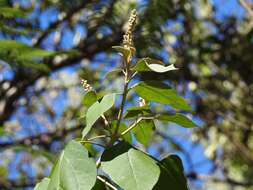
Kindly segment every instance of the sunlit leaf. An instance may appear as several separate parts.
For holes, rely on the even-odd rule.
[[[50,177],[51,179],[49,185],[48,190],[62,189],[63,190],[74,190],[72,189],[81,190],[89,190],[95,185],[97,172],[96,169],[96,165],[93,159],[88,157],[88,151],[79,143],[75,141],[70,141],[66,147],[63,151],[59,160],[56,164]]]
[[[168,66],[164,66],[163,62],[161,62],[161,61],[149,58],[144,58],[140,60],[139,60],[134,67],[133,70],[140,72],[143,72],[152,71],[160,73],[167,72],[172,70],[176,70],[178,68],[175,68],[173,64]]]
[[[48,185],[50,181],[50,179],[49,178],[45,178],[35,186],[34,190],[47,190],[48,189]]]
[[[83,131],[82,134],[83,138],[87,135],[93,125],[97,120],[99,118],[114,105],[115,99],[116,94],[107,94],[109,95],[105,95],[101,101],[102,102],[96,102],[87,110],[86,119],[86,126]]]
[[[151,190],[158,180],[160,172],[159,168],[156,164],[154,160],[142,152],[131,148],[126,152],[121,154],[110,161],[102,162],[101,166],[105,173],[106,173],[110,176],[112,180],[125,190]]]
[[[176,91],[170,88],[170,87],[163,83],[156,81],[144,81],[146,82],[141,82],[134,86],[133,88],[139,95],[140,96],[145,99],[151,101],[158,103],[164,104],[168,104],[177,109],[185,110],[187,111],[191,110],[191,108],[185,100],[181,97],[177,95]]]
[[[148,67],[153,71],[161,73],[166,72],[173,70],[177,70],[177,68],[172,64],[168,66],[165,66],[157,64],[148,64]]]
[[[176,114],[172,115],[166,114],[162,114],[156,117],[156,119],[163,121],[167,121],[175,123],[183,127],[190,128],[198,126],[192,121],[184,115],[182,114]]]

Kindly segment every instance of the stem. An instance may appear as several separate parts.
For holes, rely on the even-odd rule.
[[[102,138],[110,137],[111,136],[104,135],[100,135],[98,136],[92,137],[87,140],[90,141],[95,139]]]
[[[127,96],[128,88],[129,80],[127,79],[125,79],[125,83],[123,92],[121,105],[119,111],[117,119],[117,123],[114,135],[116,135],[118,132],[119,128],[123,115],[125,105]]]
[[[140,121],[145,119],[149,120],[147,119],[154,119],[154,117],[140,117],[139,119],[134,122],[131,126],[121,133],[121,137],[122,136],[126,134],[132,130],[134,128],[135,128]]]
[[[99,146],[105,148],[107,147],[103,145],[98,143],[93,142],[93,141],[84,140],[82,141],[78,141],[81,143],[87,143]]]
[[[97,176],[97,179],[103,182],[104,184],[105,182],[105,186],[106,185],[112,189],[115,190],[119,190],[117,188],[110,183],[105,179],[99,176]]]

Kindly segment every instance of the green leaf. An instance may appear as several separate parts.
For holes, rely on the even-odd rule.
[[[161,73],[167,72],[173,70],[177,70],[177,68],[172,64],[168,66],[165,66],[157,64],[148,64],[148,66],[151,70],[156,72]]]
[[[0,7],[4,7],[8,6],[8,1],[6,0],[0,0]]]
[[[133,88],[139,95],[140,96],[145,99],[151,101],[158,103],[164,104],[168,104],[177,109],[186,110],[184,111],[189,111],[192,109],[191,108],[185,100],[181,97],[177,95],[176,91],[170,88],[170,87],[163,83],[156,81],[144,81],[146,82],[141,82],[134,86]]]
[[[130,133],[126,133],[128,134],[125,134],[122,138],[127,142],[131,144],[132,142],[131,134]],[[121,133],[127,129],[127,126],[123,123],[121,122],[118,129],[118,133]],[[112,122],[112,130],[111,128],[112,134],[115,132],[117,124],[117,121],[116,120]]]
[[[21,66],[30,67],[30,68],[46,70],[48,69],[46,65],[37,63],[42,59],[42,58],[54,55],[54,52],[32,47],[22,43],[12,40],[0,40],[0,58],[10,64],[16,63],[17,64]]]
[[[151,190],[158,180],[160,172],[159,168],[156,164],[154,160],[142,152],[131,148],[128,151],[118,156],[111,161],[103,162],[101,164],[102,170],[110,176],[112,180],[125,190]]]
[[[51,175],[51,180],[49,184],[48,190],[56,190],[60,189],[65,190],[90,190],[95,185],[96,179],[97,174],[96,165],[93,159],[88,157],[88,151],[78,142],[73,140],[68,143],[66,147],[63,151],[59,160],[56,164]]]
[[[183,167],[181,159],[177,156],[175,155],[171,155],[161,160],[158,164],[160,168],[161,172],[159,179],[159,180],[153,189],[154,190],[167,190],[169,187],[169,189],[178,190],[188,190],[187,181],[184,175]]]
[[[5,135],[5,131],[3,126],[0,126],[0,136],[1,136]]]
[[[118,69],[120,68],[112,70],[107,73],[106,72],[105,78],[113,78],[121,73],[122,73],[122,69]]]
[[[60,156],[59,160],[57,160],[51,171],[50,178],[51,179],[49,184],[48,185],[48,189],[46,190],[62,190],[61,186],[60,185],[60,169],[63,156],[63,151]]]
[[[83,131],[82,134],[83,138],[87,135],[93,125],[101,115],[102,115],[107,111],[114,105],[115,99],[116,94],[107,94],[109,95],[105,95],[101,101],[102,102],[96,102],[87,110],[86,119],[86,126]]]
[[[126,152],[131,148],[132,148],[134,147],[130,144],[124,141],[122,141],[117,144],[111,147],[105,149],[101,157],[101,161],[110,161],[117,157],[118,156]]]
[[[127,109],[124,115],[124,118],[128,119],[131,118],[135,118],[141,115],[149,115],[151,114],[151,110],[150,110],[149,106],[135,106],[137,107],[133,107],[127,108]]]
[[[180,114],[169,115],[167,114],[163,114],[156,117],[156,119],[163,121],[167,121],[175,123],[183,127],[189,128],[196,127],[197,125],[185,116],[186,115]]]
[[[35,186],[34,190],[47,190],[48,189],[48,185],[50,181],[50,179],[49,178],[45,178]]]
[[[83,104],[87,107],[89,107],[97,101],[97,96],[95,92],[94,91],[90,91],[86,93],[83,99]]]
[[[126,60],[128,60],[130,55],[131,55],[131,50],[122,46],[113,46],[112,48],[119,52],[124,58]]]
[[[143,72],[151,71],[147,65],[145,61],[145,58],[141,59],[140,59],[133,68],[134,71]]]
[[[147,72],[152,71],[156,72],[161,73],[167,72],[172,70],[176,70],[178,68],[175,68],[173,64],[172,64],[168,66],[164,66],[163,62],[149,58],[144,58],[140,60],[139,60],[133,68],[134,71],[143,72]]]
[[[5,23],[4,22],[0,22],[0,30],[6,33],[11,34],[26,35],[30,34],[29,33],[29,30],[21,28],[18,28],[18,29],[14,27],[10,26],[9,26]]]
[[[155,125],[153,121],[154,120],[141,120],[141,121],[137,123],[135,127],[134,127],[132,131],[135,136],[137,140],[145,146],[147,147],[148,144],[151,138],[153,130],[155,129]]]
[[[8,7],[0,7],[0,15],[6,18],[17,18],[15,17],[25,18],[27,13],[24,11],[18,8]]]

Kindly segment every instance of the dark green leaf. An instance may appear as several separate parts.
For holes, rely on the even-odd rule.
[[[118,156],[126,152],[131,148],[134,148],[128,143],[123,141],[113,146],[106,149],[105,150],[102,155],[101,157],[101,161],[110,161],[117,157]]]
[[[131,144],[132,142],[131,135],[132,134],[129,133],[125,134],[122,138],[127,142]],[[127,126],[123,123],[121,122],[118,129],[118,133],[121,133],[127,129]],[[114,133],[116,129],[117,123],[117,121],[113,121],[112,124],[112,130],[111,128],[112,133]]]
[[[29,34],[29,31],[26,29],[22,29],[20,28],[18,29],[14,27],[6,25],[6,23],[0,22],[0,30],[6,33],[11,34],[27,35]]]
[[[163,121],[167,121],[175,123],[183,127],[189,128],[196,127],[197,125],[185,116],[182,114],[175,114],[173,115],[163,114],[156,117],[156,119]]]
[[[159,168],[156,164],[154,160],[142,152],[132,148],[126,152],[118,156],[111,161],[103,162],[101,164],[102,170],[110,176],[112,180],[125,190],[151,190],[158,180],[160,172]]]
[[[151,71],[147,65],[145,61],[145,58],[144,58],[140,60],[139,60],[133,68],[134,71],[142,72],[147,71]]]
[[[54,52],[48,51],[42,49],[36,48],[31,47],[25,44],[12,40],[0,40],[0,58],[10,64],[16,63],[18,65],[27,67],[35,69],[48,70],[47,66],[41,63],[41,64],[38,63],[42,58],[50,56],[54,54]]]
[[[133,89],[143,98],[147,100],[163,104],[168,104],[177,109],[185,110],[187,111],[191,110],[191,108],[185,100],[181,97],[177,95],[176,91],[170,88],[170,87],[163,83],[156,81],[144,81],[146,82],[141,82],[134,86]]]
[[[148,144],[151,138],[153,130],[155,129],[155,125],[153,121],[154,120],[141,120],[141,121],[137,123],[135,127],[132,131],[135,136],[137,140],[145,146],[147,147]]]
[[[90,91],[86,93],[84,97],[83,102],[86,107],[89,107],[97,101],[97,96],[95,92],[94,91]]]
[[[184,175],[183,167],[181,159],[177,156],[175,155],[171,155],[160,161],[158,165],[159,165],[161,172],[159,179],[153,190],[167,190],[169,187],[169,189],[178,190],[188,190],[187,181]]]
[[[6,18],[14,18],[18,17],[22,18],[26,17],[26,14],[28,14],[24,11],[18,8],[8,7],[0,7],[0,15],[1,15]]]
[[[90,190],[107,190],[105,183],[99,180],[97,180],[95,184],[95,186]],[[105,178],[104,175],[103,178]]]
[[[133,118],[137,117],[141,115],[147,115],[151,114],[151,110],[150,110],[149,106],[135,106],[137,107],[133,107],[127,108],[127,109],[124,115],[124,118]]]

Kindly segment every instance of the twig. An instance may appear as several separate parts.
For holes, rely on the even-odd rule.
[[[103,145],[95,142],[86,140],[83,140],[78,142],[83,143],[87,143],[99,146],[105,148],[107,147]]]
[[[246,11],[247,11],[251,18],[252,17],[251,19],[253,19],[253,9],[252,7],[253,5],[248,2],[244,0],[238,0],[239,2],[242,6],[243,7],[244,7]]]
[[[146,120],[144,119],[149,120],[154,119],[154,117],[141,117],[135,121],[130,127],[121,133],[121,137],[122,136],[126,134],[131,131],[135,126],[136,128],[136,125],[142,120]]]
[[[117,123],[115,131],[115,135],[116,133],[117,135],[119,128],[123,115],[124,109],[127,96],[128,88],[128,86],[129,82],[127,78],[125,81],[124,89],[123,92],[121,105],[119,111],[117,119]]]
[[[98,136],[92,137],[86,140],[88,140],[89,141],[101,138],[111,137],[110,136],[104,135],[100,135]]]
[[[117,188],[110,183],[105,179],[99,176],[97,176],[97,179],[103,182],[104,184],[105,182],[105,186],[106,185],[112,189],[115,190],[119,190]]]

